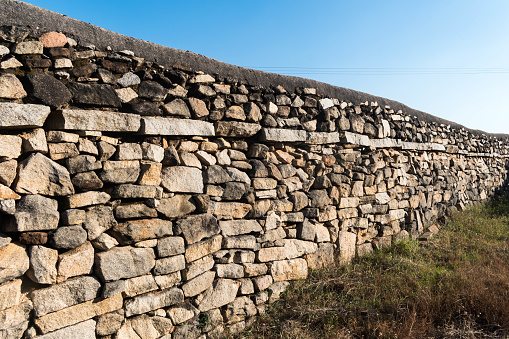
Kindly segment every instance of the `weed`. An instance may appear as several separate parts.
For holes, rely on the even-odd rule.
[[[499,200],[473,206],[465,211],[454,214],[442,228],[440,234],[423,247],[414,241],[400,242],[362,258],[357,258],[351,265],[312,271],[307,280],[293,282],[279,301],[267,307],[265,315],[259,317],[256,326],[250,329],[250,336],[257,338],[454,338],[500,338],[509,336],[509,200]]]

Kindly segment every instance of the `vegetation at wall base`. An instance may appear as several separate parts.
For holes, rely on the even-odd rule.
[[[237,336],[244,338],[509,338],[509,200],[496,200],[470,207],[466,210],[455,214],[441,229],[440,233],[425,244],[414,241],[401,242],[354,261],[351,265],[312,271],[307,280],[294,282],[280,300],[269,307],[264,315],[255,321],[255,326]]]

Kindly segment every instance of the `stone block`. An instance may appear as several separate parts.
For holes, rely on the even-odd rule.
[[[355,256],[356,244],[356,235],[357,234],[345,231],[340,231],[338,235],[337,243],[339,252],[338,251],[338,256],[339,264],[343,265],[350,263]]]
[[[110,281],[139,276],[146,274],[155,266],[154,252],[152,248],[117,247],[108,251],[96,253],[95,256],[95,270],[97,275],[104,281]]]
[[[63,253],[59,255],[58,261],[57,274],[57,282],[60,282],[72,277],[83,275],[89,275],[92,271],[92,267],[94,263],[94,249],[90,242],[86,242],[86,243],[76,248],[69,251]]]
[[[308,268],[306,260],[300,258],[298,259],[293,259],[273,262],[271,268],[271,274],[275,282],[282,281],[303,279],[307,278]]]
[[[24,333],[28,326],[28,319],[30,318],[30,314],[32,310],[32,304],[29,300],[18,305],[8,309],[0,311],[0,338],[22,338]]]
[[[157,219],[141,219],[139,220],[132,220],[117,224],[113,229],[113,233],[119,242],[124,245],[131,244],[146,240],[161,238],[173,234],[172,229],[172,222],[167,220]]]
[[[42,284],[55,284],[57,281],[57,268],[56,268],[58,257],[58,251],[53,249],[48,248],[43,246],[36,245],[29,248],[30,266],[27,275],[31,280],[37,283]]]
[[[134,315],[146,313],[150,311],[174,305],[182,303],[184,300],[184,296],[183,291],[177,288],[174,288],[161,291],[151,292],[138,296],[126,301],[125,306],[125,315],[128,317]]]
[[[161,178],[161,184],[167,191],[172,192],[195,193],[203,193],[203,178],[202,171],[197,168],[181,166],[171,166],[163,168]]]
[[[168,257],[156,260],[154,269],[153,270],[153,275],[164,275],[173,273],[182,270],[186,267],[186,261],[184,255],[175,255],[177,256]]]
[[[135,160],[130,160],[128,161],[107,161],[103,162],[103,170],[100,174],[101,180],[108,183],[118,184],[127,183],[133,183],[137,181],[140,173],[140,165],[139,161]]]
[[[15,185],[14,189],[17,193],[30,194],[39,194],[53,196],[62,196],[74,194],[74,190],[69,173],[66,168],[58,164],[40,153],[34,153],[20,163],[18,173],[18,179]]]
[[[261,125],[256,123],[249,123],[233,121],[221,121],[216,123],[216,135],[226,137],[250,137],[256,134],[261,129]]]
[[[222,237],[221,235],[216,235],[209,239],[198,242],[188,246],[186,249],[185,256],[187,262],[189,263],[196,260],[208,255],[216,252],[221,249]]]
[[[200,214],[202,215],[191,216],[181,220],[177,221],[176,225],[182,233],[187,243],[188,244],[192,244],[197,242],[205,238],[208,238],[220,232],[220,227],[219,229],[218,223],[215,217],[209,214]]]
[[[123,305],[123,299],[121,294],[118,294],[113,297],[98,301],[93,300],[66,308],[50,314],[41,317],[35,320],[35,325],[40,329],[43,334],[64,328],[68,328],[73,325],[78,324],[98,316],[121,309]],[[84,333],[76,333],[80,339]],[[93,339],[95,337],[95,322],[93,323],[94,333]]]
[[[158,212],[164,215],[168,218],[180,218],[189,214],[196,210],[196,206],[191,195],[175,195],[174,197],[160,200],[159,204],[156,208]]]
[[[166,257],[185,253],[185,248],[184,239],[181,237],[167,237],[158,239],[157,246],[157,252],[159,257]]]
[[[48,120],[48,127],[53,129],[68,130],[94,131],[113,132],[137,132],[140,128],[140,116],[132,114],[108,111],[71,109],[63,109],[63,110],[52,113]]]
[[[184,119],[176,119],[161,117],[141,117],[141,126],[140,133],[146,135],[180,136],[215,136],[215,130],[213,124],[208,122],[196,120]]]
[[[58,212],[58,201],[38,195],[25,195],[18,202],[14,216],[6,226],[5,231],[16,232],[50,230],[57,229],[60,216]]]
[[[21,154],[22,139],[20,137],[12,135],[0,135],[0,157],[4,157],[14,159],[18,158]]]
[[[305,142],[307,139],[307,132],[303,130],[278,129],[275,128],[263,128],[261,131],[261,137],[262,141],[273,142]]]
[[[211,290],[206,292],[198,307],[201,313],[212,309],[220,307],[234,301],[238,290],[240,286],[239,282],[229,279],[218,279]]]
[[[0,311],[16,306],[20,303],[21,293],[21,279],[17,279],[1,284],[0,285]]]
[[[252,232],[256,232],[258,233],[263,231],[258,221],[254,220],[225,220],[219,222],[219,226],[224,236],[232,236],[251,233]]]
[[[87,232],[88,236],[88,240],[94,240],[104,232],[109,229],[115,226],[117,223],[114,217],[112,208],[108,206],[98,205],[99,206],[94,206],[87,209],[85,219],[83,223],[83,227]]]
[[[96,278],[88,276],[83,276],[70,279],[64,282],[46,288],[33,290],[29,295],[32,300],[36,317],[40,317],[66,308],[75,305],[80,304],[98,297],[101,286],[100,282]]]

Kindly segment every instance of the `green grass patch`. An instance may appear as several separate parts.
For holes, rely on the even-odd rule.
[[[293,282],[281,300],[269,306],[265,314],[260,316],[253,327],[237,336],[244,338],[496,338],[509,336],[509,200],[497,200],[471,207],[452,216],[442,228],[439,234],[425,245],[412,241],[401,242],[360,259],[356,259],[351,265],[312,271],[307,280]]]

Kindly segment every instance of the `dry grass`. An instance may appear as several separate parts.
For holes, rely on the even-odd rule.
[[[294,282],[281,300],[269,307],[267,313],[259,318],[253,327],[239,336],[243,338],[501,338],[509,338],[509,200],[492,202],[472,207],[453,216],[442,229],[439,235],[426,245],[420,245],[415,242],[403,242],[359,260],[346,267],[336,267],[312,272],[308,280]]]

